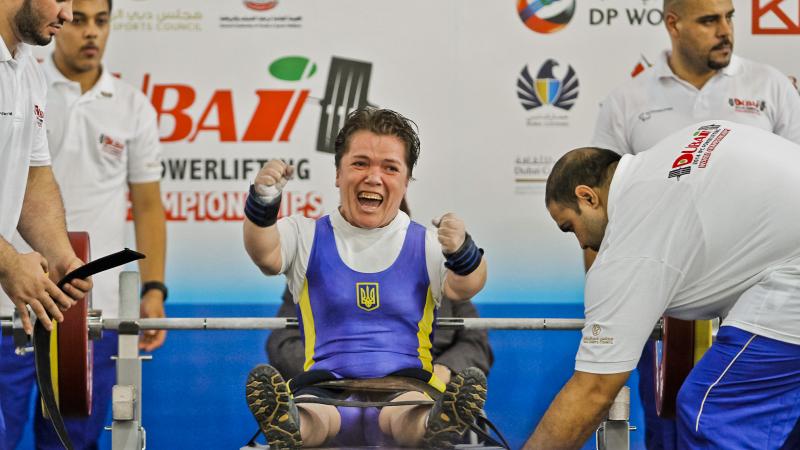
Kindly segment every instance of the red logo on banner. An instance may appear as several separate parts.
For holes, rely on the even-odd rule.
[[[632,70],[630,74],[631,77],[634,78],[653,65],[648,61],[644,55],[641,55],[641,59]]]
[[[193,142],[200,132],[216,132],[221,142],[251,142],[288,141],[298,116],[304,105],[310,91],[306,89],[256,90],[257,104],[241,137],[237,132],[233,93],[230,89],[214,90],[198,118],[191,116],[189,110],[195,103],[197,93],[193,87],[185,84],[154,84],[152,88],[151,101],[158,115],[159,124],[163,126],[161,118],[172,117],[172,131],[166,136],[161,136],[161,142],[170,142],[186,140]],[[316,64],[304,56],[285,56],[277,59],[270,64],[269,73],[275,78],[284,82],[299,82],[307,80],[316,73]],[[150,75],[145,73],[142,90],[148,96],[150,85]]]
[[[192,117],[187,111],[196,102],[197,92],[193,87],[185,84],[154,84],[152,88],[151,101],[158,115],[159,123],[164,116],[171,116],[174,122],[173,130],[167,136],[161,136],[161,142],[172,142],[186,140],[193,142],[201,132],[212,132],[217,133],[221,142],[241,142],[288,141],[296,121],[310,91],[306,89],[296,90],[255,90],[258,101],[245,130],[240,137],[237,133],[233,94],[231,90],[222,89],[213,91],[199,118]],[[145,74],[143,92],[148,93],[149,74]]]
[[[800,0],[752,0],[752,34],[800,34]],[[783,8],[790,2],[795,2],[798,17],[791,19]],[[781,23],[779,25],[766,27],[764,23],[768,18],[773,20],[776,19]]]
[[[252,10],[260,11],[264,11],[272,9],[279,4],[277,0],[272,1],[256,0],[252,0],[250,1],[243,1],[246,7]]]

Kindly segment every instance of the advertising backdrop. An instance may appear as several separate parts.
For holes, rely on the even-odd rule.
[[[398,110],[419,124],[422,152],[408,196],[414,219],[424,224],[444,212],[453,211],[465,219],[470,232],[487,253],[491,271],[486,289],[476,299],[478,303],[580,302],[583,274],[575,238],[559,233],[543,206],[543,181],[554,161],[568,149],[588,144],[600,100],[638,70],[645,70],[669,44],[658,0],[563,0],[554,2],[453,0],[426,1],[288,0],[273,1],[117,0],[114,5],[112,35],[106,58],[107,67],[144,91],[159,113],[161,136],[165,151],[163,189],[169,220],[168,276],[174,303],[277,302],[284,280],[264,278],[248,260],[241,243],[242,206],[249,183],[262,163],[276,157],[297,165],[298,177],[287,186],[282,213],[318,217],[338,206],[331,144],[346,112],[367,104]],[[800,75],[799,59],[786,57],[797,51],[798,1],[735,0],[736,54],[772,64],[789,75]]]
[[[418,123],[423,150],[408,195],[413,218],[424,224],[447,211],[460,215],[478,244],[485,249],[489,265],[488,286],[474,299],[483,317],[577,317],[582,313],[583,262],[575,237],[560,232],[544,209],[544,182],[555,160],[568,150],[589,144],[599,104],[610,90],[649,67],[669,45],[658,0],[249,0],[115,0],[105,67],[143,91],[157,109],[164,154],[163,198],[169,219],[167,273],[170,296],[166,311],[173,317],[273,315],[285,282],[283,277],[265,278],[248,259],[242,244],[243,202],[251,180],[264,162],[277,157],[296,166],[297,174],[284,193],[281,213],[320,217],[338,207],[332,143],[346,113],[367,104],[397,110]],[[240,448],[256,429],[243,400],[247,370],[264,361],[264,332],[170,332],[166,344],[144,368],[144,422],[150,448]],[[579,332],[498,332],[489,334],[496,360],[490,374],[486,412],[508,436],[513,448],[520,448],[557,392],[572,373]],[[800,76],[800,0],[735,0],[735,54],[771,64],[789,76]],[[641,406],[633,394],[632,424],[642,429]],[[632,434],[632,448],[643,448],[643,432]]]
[[[543,207],[543,181],[554,161],[567,150],[589,143],[599,102],[611,89],[651,64],[669,44],[658,0],[621,0],[557,1],[537,9],[534,2],[458,0],[442,1],[271,1],[117,0],[113,14],[113,30],[106,59],[108,68],[144,91],[158,111],[165,156],[163,190],[169,218],[168,278],[175,303],[277,302],[284,280],[264,277],[250,264],[241,244],[242,206],[247,186],[262,163],[276,157],[297,165],[298,177],[287,186],[282,213],[319,217],[338,205],[331,142],[346,113],[366,103],[398,110],[419,124],[422,152],[408,198],[415,219],[427,225],[433,217],[451,210],[464,218],[472,235],[488,253],[490,280],[476,302],[580,302],[582,287],[580,252],[572,237],[560,234]],[[757,2],[736,1],[736,53],[775,65],[788,75],[800,73],[800,63],[785,50],[797,45],[797,33],[798,2]]]

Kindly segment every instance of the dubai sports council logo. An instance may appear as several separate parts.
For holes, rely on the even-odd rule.
[[[517,4],[517,8],[520,18],[525,25],[532,30],[538,33],[548,34],[556,32],[564,28],[574,16],[576,0],[518,0]]]
[[[579,91],[579,81],[572,66],[568,65],[566,73],[563,78],[557,79],[552,70],[560,64],[553,59],[549,59],[540,67],[535,79],[531,76],[527,64],[521,71],[517,84],[517,95],[524,109],[529,111],[548,104],[563,110],[570,110],[574,105],[577,99]]]
[[[246,0],[242,3],[249,9],[256,11],[266,11],[272,9],[277,6],[278,2],[277,0]]]

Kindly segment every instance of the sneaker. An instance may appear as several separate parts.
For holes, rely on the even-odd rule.
[[[462,437],[469,426],[482,411],[485,403],[487,392],[487,382],[484,373],[479,369],[470,367],[452,377],[441,397],[436,401],[429,414],[426,432],[423,438],[423,443],[426,448],[452,448],[461,441]]]
[[[271,449],[295,449],[303,447],[299,429],[299,414],[287,384],[277,370],[269,365],[263,364],[255,367],[249,374],[246,386],[246,399],[249,407],[264,434]]]

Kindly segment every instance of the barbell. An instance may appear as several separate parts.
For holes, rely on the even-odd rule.
[[[136,335],[146,330],[272,330],[299,327],[296,318],[115,318],[104,318],[99,310],[91,310],[91,294],[64,313],[64,321],[58,324],[57,338],[51,341],[51,353],[58,356],[50,361],[57,365],[57,379],[53,380],[60,412],[65,416],[88,416],[91,410],[92,392],[92,340],[101,336],[103,330],[115,330],[122,335]],[[651,346],[660,341],[660,357],[656,358],[655,369],[656,399],[659,415],[671,418],[674,414],[678,389],[701,354],[709,347],[711,342],[710,321],[686,321],[665,317],[654,327]],[[496,330],[582,330],[585,320],[577,318],[438,318],[435,323],[440,329]],[[77,256],[86,262],[90,261],[88,233],[70,232],[70,240]],[[4,334],[21,335],[21,322],[10,317],[0,317],[0,324]]]

